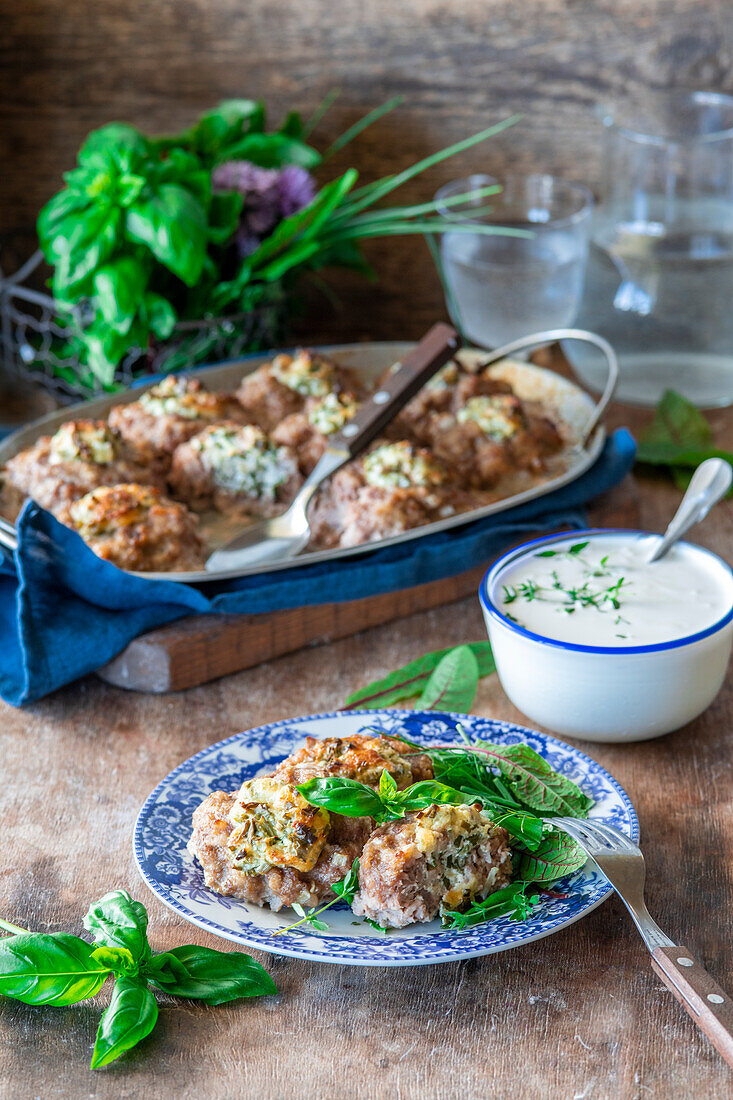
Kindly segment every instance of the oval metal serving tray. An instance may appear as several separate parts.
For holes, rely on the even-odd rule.
[[[596,410],[593,399],[570,380],[533,364],[503,359],[490,368],[493,376],[510,382],[519,397],[540,402],[558,419],[566,441],[564,469],[527,489],[465,513],[461,513],[389,538],[349,548],[309,551],[281,563],[220,572],[154,573],[136,574],[147,578],[197,584],[302,567],[320,562],[331,562],[429,536],[468,524],[484,517],[499,514],[518,505],[544,496],[580,477],[598,458],[606,438],[605,428],[601,423],[584,443],[585,430]],[[103,419],[113,405],[132,402],[153,385],[152,381],[120,394],[67,406],[20,429],[0,443],[0,465],[44,434],[51,434],[64,422],[79,416]],[[370,343],[322,346],[317,349],[359,372],[368,383],[373,383],[386,367],[399,359],[414,345],[407,342],[374,342]],[[197,370],[210,389],[235,390],[242,377],[270,360],[275,352],[269,352]],[[209,524],[204,516],[200,529],[212,551],[233,537],[238,529],[226,524]],[[463,350],[459,356],[480,362],[487,354],[479,351]]]

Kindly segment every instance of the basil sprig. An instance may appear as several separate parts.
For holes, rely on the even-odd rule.
[[[258,962],[242,952],[220,952],[192,944],[153,955],[147,939],[148,916],[143,904],[132,899],[128,892],[116,889],[91,906],[82,923],[93,934],[93,944],[67,933],[32,933],[0,920],[0,926],[13,934],[0,941],[0,994],[34,1005],[66,1006],[95,996],[110,976],[115,979],[111,1000],[100,1021],[91,1062],[93,1070],[109,1064],[146,1037],[156,1025],[158,1009],[150,984],[174,996],[198,999],[213,1005],[244,997],[276,993],[275,983]]]
[[[347,817],[372,817],[379,824],[404,817],[408,811],[422,809],[437,803],[464,804],[474,799],[442,783],[432,780],[421,781],[403,790],[398,790],[395,781],[388,771],[384,770],[381,775],[378,791],[358,781],[340,777],[312,778],[296,788],[309,803]]]

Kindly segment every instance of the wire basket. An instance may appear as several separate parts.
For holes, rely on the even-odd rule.
[[[216,362],[279,345],[284,333],[287,304],[284,289],[276,283],[263,289],[263,299],[254,310],[220,317],[178,322],[169,340],[151,344],[148,348],[131,347],[116,368],[113,387],[102,385],[76,357],[65,353],[64,345],[70,334],[59,313],[55,299],[44,290],[48,269],[40,251],[36,251],[24,262],[19,262],[18,257],[29,253],[28,241],[33,239],[32,231],[16,230],[3,238],[0,271],[0,370],[8,377],[20,377],[41,387],[62,403],[96,396],[113,388],[129,386],[138,377],[184,369],[205,362]],[[14,274],[5,274],[8,268],[14,269]]]

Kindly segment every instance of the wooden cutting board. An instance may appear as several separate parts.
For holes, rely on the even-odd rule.
[[[186,618],[138,637],[97,673],[106,683],[132,690],[159,693],[187,689],[308,646],[322,644],[474,594],[490,561],[455,576],[402,590],[353,600],[252,615],[205,615]],[[630,474],[621,485],[596,500],[589,510],[591,525],[606,527],[637,527],[639,518],[638,497],[634,480]],[[533,536],[527,532],[519,542]]]

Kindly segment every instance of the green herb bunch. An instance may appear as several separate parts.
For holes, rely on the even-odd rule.
[[[720,457],[733,465],[733,453],[716,447],[712,429],[705,417],[690,401],[675,391],[667,390],[656,407],[651,421],[640,434],[636,456],[639,463],[668,468],[679,489],[686,489],[693,472],[702,462],[711,457]]]
[[[443,221],[434,202],[384,208],[377,205],[400,186],[433,165],[490,137],[515,121],[511,118],[453,145],[392,176],[357,188],[358,173],[353,167],[324,185],[306,206],[283,218],[250,254],[241,259],[232,245],[243,210],[244,195],[234,190],[214,190],[211,177],[217,166],[237,161],[271,170],[293,165],[312,171],[399,101],[393,99],[357,122],[322,156],[307,140],[317,117],[306,123],[293,111],[275,132],[267,132],[264,103],[238,98],[224,102],[202,116],[192,128],[173,136],[152,139],[128,124],[112,123],[90,134],[78,153],[77,166],[63,176],[66,185],[40,212],[37,226],[41,248],[53,271],[51,284],[60,319],[70,335],[61,356],[79,363],[83,374],[110,388],[116,368],[129,348],[145,349],[170,338],[178,321],[240,316],[282,298],[297,274],[330,266],[352,268],[371,275],[358,243],[364,239],[405,234],[497,230]],[[489,195],[498,188],[486,186],[474,194]]]
[[[148,916],[145,907],[124,891],[116,889],[91,906],[82,923],[93,936],[93,944],[67,933],[32,933],[0,920],[0,928],[13,934],[0,941],[0,994],[32,1005],[67,1006],[95,996],[109,978],[115,979],[111,999],[101,1018],[91,1060],[91,1069],[102,1068],[136,1045],[153,1030],[159,1013],[151,986],[169,994],[218,1005],[240,998],[277,993],[275,984],[260,964],[242,952],[221,952],[189,944],[161,953],[152,953],[147,937]]]

